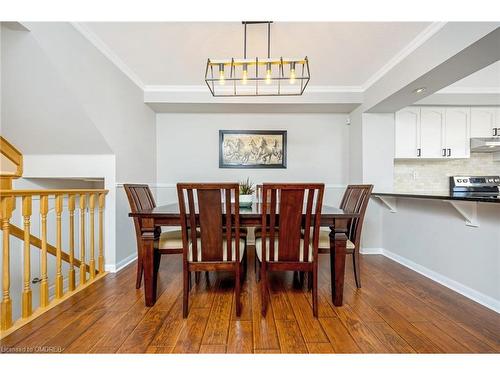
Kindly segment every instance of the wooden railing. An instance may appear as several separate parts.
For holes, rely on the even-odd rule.
[[[0,219],[3,239],[2,250],[2,291],[0,321],[0,333],[3,337],[90,284],[104,275],[104,215],[106,190],[101,189],[71,190],[0,190]],[[20,298],[21,312],[19,319],[13,321],[11,290],[11,236],[23,241],[22,268],[22,290]],[[38,288],[39,296],[38,309],[33,310],[31,252],[31,247],[40,248],[40,270]],[[55,234],[55,245],[48,243],[48,231],[47,218],[49,210],[49,203],[54,199],[55,228],[51,228]],[[32,216],[32,204],[35,199],[39,200],[39,211],[36,218],[40,220],[40,238],[31,233]],[[55,257],[55,273],[53,298],[49,294],[48,263],[50,255]],[[23,228],[14,225],[11,221],[17,205],[21,205]],[[75,256],[75,235],[75,214],[79,214],[79,256]],[[66,202],[68,213],[68,232],[63,234],[62,216],[64,208]],[[66,277],[68,286],[64,287],[63,261],[69,265]],[[63,235],[67,238],[68,249],[63,249]],[[86,229],[87,219],[90,227]],[[76,272],[79,274],[77,283]]]

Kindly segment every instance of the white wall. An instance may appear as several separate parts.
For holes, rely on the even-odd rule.
[[[436,200],[412,199],[397,199],[397,213],[390,213],[388,209],[383,209],[383,247],[387,255],[412,268],[423,273],[481,303],[500,312],[500,205],[483,203],[478,205],[478,214],[479,228],[466,226],[462,217],[449,203]]]
[[[139,182],[154,183],[156,178],[156,162],[155,113],[143,102],[143,92],[69,23],[29,23],[30,31],[17,31],[2,27],[2,134],[26,155],[85,154],[111,154],[116,156],[116,170],[113,174],[113,182]],[[127,216],[129,208],[123,189],[118,189],[116,195],[117,240],[115,262],[119,265],[128,260],[136,253],[135,236],[131,219]],[[54,168],[52,178],[64,172]],[[93,165],[89,163],[89,168],[91,174]],[[94,174],[85,177],[100,177]]]
[[[328,187],[325,197],[325,202],[337,203],[348,181],[349,133],[345,114],[172,114],[157,114],[157,165],[158,199],[159,204],[177,201],[174,184],[180,181],[239,181],[248,177],[255,183],[278,181],[296,182],[301,181],[324,182]],[[287,169],[220,169],[218,165],[219,129],[238,129],[243,130],[252,129],[287,130]]]

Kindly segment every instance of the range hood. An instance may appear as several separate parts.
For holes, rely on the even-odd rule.
[[[500,137],[493,137],[489,138],[471,138],[471,142],[470,147],[471,152],[499,152],[500,150]]]

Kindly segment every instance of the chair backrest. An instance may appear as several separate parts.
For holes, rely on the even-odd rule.
[[[359,214],[359,217],[350,220],[348,227],[348,237],[355,245],[359,249],[362,227],[366,210],[373,187],[373,185],[348,185],[341,202],[340,208],[349,213],[355,213]]]
[[[133,213],[143,209],[151,209],[157,207],[152,193],[148,185],[144,184],[124,184],[124,188],[129,202],[130,208]],[[140,224],[138,218],[134,218],[134,225],[136,233],[137,245],[140,246],[141,236]]]
[[[239,183],[178,183],[177,187],[183,242],[184,258],[186,262],[190,241],[192,248],[192,261],[212,262],[233,261],[239,260],[240,249],[239,194]],[[196,232],[199,227],[199,234]],[[233,252],[233,245],[236,250]]]
[[[263,258],[270,261],[297,262],[308,262],[309,250],[309,245],[313,246],[313,261],[317,261],[319,234],[319,229],[324,188],[324,184],[263,184],[262,215],[262,250]],[[275,259],[275,239],[279,240],[277,259]],[[303,245],[302,258],[300,258],[301,239],[303,239]],[[311,229],[313,227],[313,238],[311,239]],[[268,260],[265,254],[269,254]],[[266,249],[269,244],[269,251]]]

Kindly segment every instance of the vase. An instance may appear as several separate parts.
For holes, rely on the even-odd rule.
[[[239,203],[240,207],[251,207],[253,202],[253,195],[239,195]]]

